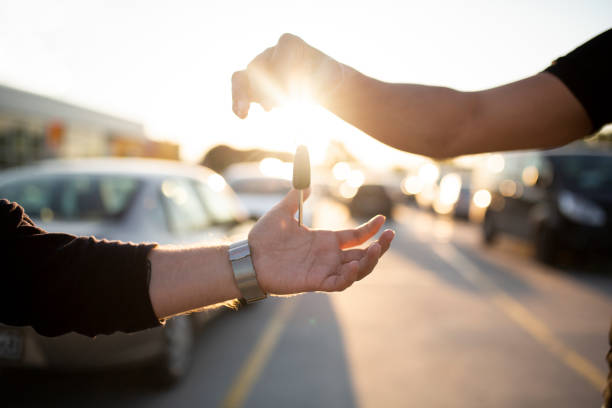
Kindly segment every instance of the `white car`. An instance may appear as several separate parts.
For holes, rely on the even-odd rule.
[[[222,177],[206,168],[167,161],[140,159],[108,159],[49,161],[0,173],[0,197],[19,203],[39,226],[50,232],[63,232],[79,235],[93,235],[99,238],[137,242],[180,243],[209,242],[230,237],[239,238],[245,236],[252,225],[238,199]],[[103,367],[127,363],[154,362],[158,381],[171,384],[185,373],[189,365],[196,328],[210,317],[210,313],[202,312],[170,319],[164,327],[131,334],[114,334],[110,336],[98,336],[95,340],[76,334],[69,334],[54,338],[41,337],[32,328],[16,328],[0,325],[0,366],[77,368]]]
[[[235,192],[251,218],[255,220],[260,218],[285,197],[292,187],[292,181],[285,177],[264,174],[260,170],[260,166],[256,163],[239,163],[231,166],[223,173],[230,186]],[[306,225],[311,226],[313,218],[312,207],[313,198],[312,196],[304,206],[304,216],[303,220]]]

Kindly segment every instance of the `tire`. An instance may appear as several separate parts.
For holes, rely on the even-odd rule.
[[[483,242],[487,245],[492,245],[495,241],[498,234],[497,228],[496,228],[493,214],[489,211],[487,211],[484,218],[483,225]]]
[[[178,383],[190,369],[195,339],[194,325],[190,316],[186,315],[184,316],[179,316],[169,319],[163,329],[165,345],[164,351],[155,364],[155,385],[163,387],[168,387]]]
[[[540,226],[536,232],[535,237],[535,254],[537,259],[544,264],[553,265],[555,264],[557,252],[557,245],[554,233],[551,229],[545,226]]]

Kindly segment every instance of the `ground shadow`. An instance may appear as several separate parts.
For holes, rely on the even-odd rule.
[[[447,260],[443,259],[435,253],[431,245],[453,245],[461,254],[465,256],[491,279],[503,287],[510,294],[525,294],[531,291],[530,287],[514,274],[502,266],[488,262],[480,257],[471,249],[466,246],[459,245],[453,241],[437,243],[433,242],[425,242],[415,235],[415,231],[399,223],[392,223],[391,227],[396,229],[397,233],[393,246],[395,253],[401,255],[410,261],[417,264],[425,270],[447,284],[457,289],[469,292],[483,292],[483,288],[477,287],[463,276],[457,269],[459,265],[450,265]]]
[[[328,296],[321,294],[310,294],[287,299],[271,298],[238,311],[226,311],[205,326],[198,337],[190,373],[177,385],[168,389],[156,388],[145,368],[124,368],[100,371],[68,372],[38,371],[4,371],[0,379],[3,407],[18,407],[62,406],[165,407],[199,406],[212,407],[219,406],[270,319],[283,302],[298,302],[288,323],[283,329],[280,339],[248,398],[248,407],[287,406],[319,406],[352,407],[355,403],[351,377],[347,364],[342,333]]]

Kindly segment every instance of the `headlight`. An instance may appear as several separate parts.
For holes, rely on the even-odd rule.
[[[571,220],[585,225],[599,227],[605,225],[606,221],[606,214],[598,205],[573,193],[566,191],[562,191],[558,197],[558,203],[560,212],[569,219]]]

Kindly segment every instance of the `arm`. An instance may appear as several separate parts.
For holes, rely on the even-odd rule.
[[[549,73],[542,73],[523,80],[492,89],[476,92],[462,92],[447,88],[409,84],[394,84],[378,81],[337,62],[295,36],[283,35],[276,46],[267,50],[251,62],[246,70],[236,73],[233,78],[234,111],[239,117],[246,118],[249,102],[262,103],[269,110],[280,98],[270,97],[270,89],[288,90],[288,84],[301,81],[309,87],[319,103],[338,116],[382,142],[399,149],[435,157],[447,157],[470,153],[523,148],[548,147],[563,144],[588,134],[592,127],[588,116],[578,101],[559,79]]]
[[[280,295],[295,294],[310,291],[339,291],[345,289],[371,272],[382,254],[388,249],[394,233],[388,229],[377,240],[364,249],[347,249],[364,243],[378,231],[384,222],[384,217],[379,216],[356,229],[337,231],[312,230],[298,225],[294,218],[297,207],[297,193],[294,189],[289,195],[259,221],[249,234],[249,242],[258,282],[265,293]],[[200,246],[185,248],[157,247],[148,255],[152,265],[150,296],[154,311],[160,319],[240,297],[240,292],[236,286],[228,256],[228,245],[214,247]]]
[[[0,294],[0,322],[16,326],[31,325],[39,334],[55,336],[73,331],[90,336],[118,331],[131,332],[157,326],[161,319],[240,297],[228,258],[228,246],[160,247],[149,244],[136,244],[100,240],[90,237],[77,237],[67,234],[49,233],[37,227],[17,204],[0,199],[0,256],[2,260]],[[395,233],[389,230],[383,232],[378,240],[365,249],[350,248],[364,243],[378,231],[384,222],[384,217],[376,217],[359,228],[340,231],[313,230],[299,226],[294,218],[297,208],[297,192],[293,191],[254,226],[249,235],[252,258],[260,287],[267,293],[282,295],[313,291],[336,291],[343,290],[372,271],[379,258],[389,247]]]
[[[148,295],[149,273],[146,260],[152,244],[136,244],[99,240],[92,237],[77,237],[69,234],[49,233],[37,227],[16,203],[0,200],[0,279],[0,322],[17,326],[29,325],[42,335],[55,336],[72,331],[91,336],[119,331],[130,332],[160,325],[152,310]]]
[[[407,84],[392,84],[381,82],[352,70],[346,81],[334,96],[324,101],[324,106],[341,118],[386,144],[398,149],[437,158],[443,158],[473,153],[530,148],[544,148],[557,146],[587,135],[590,131],[591,125],[586,113],[580,104],[560,80],[548,73],[542,73],[504,86],[477,92],[462,92],[447,88]]]

